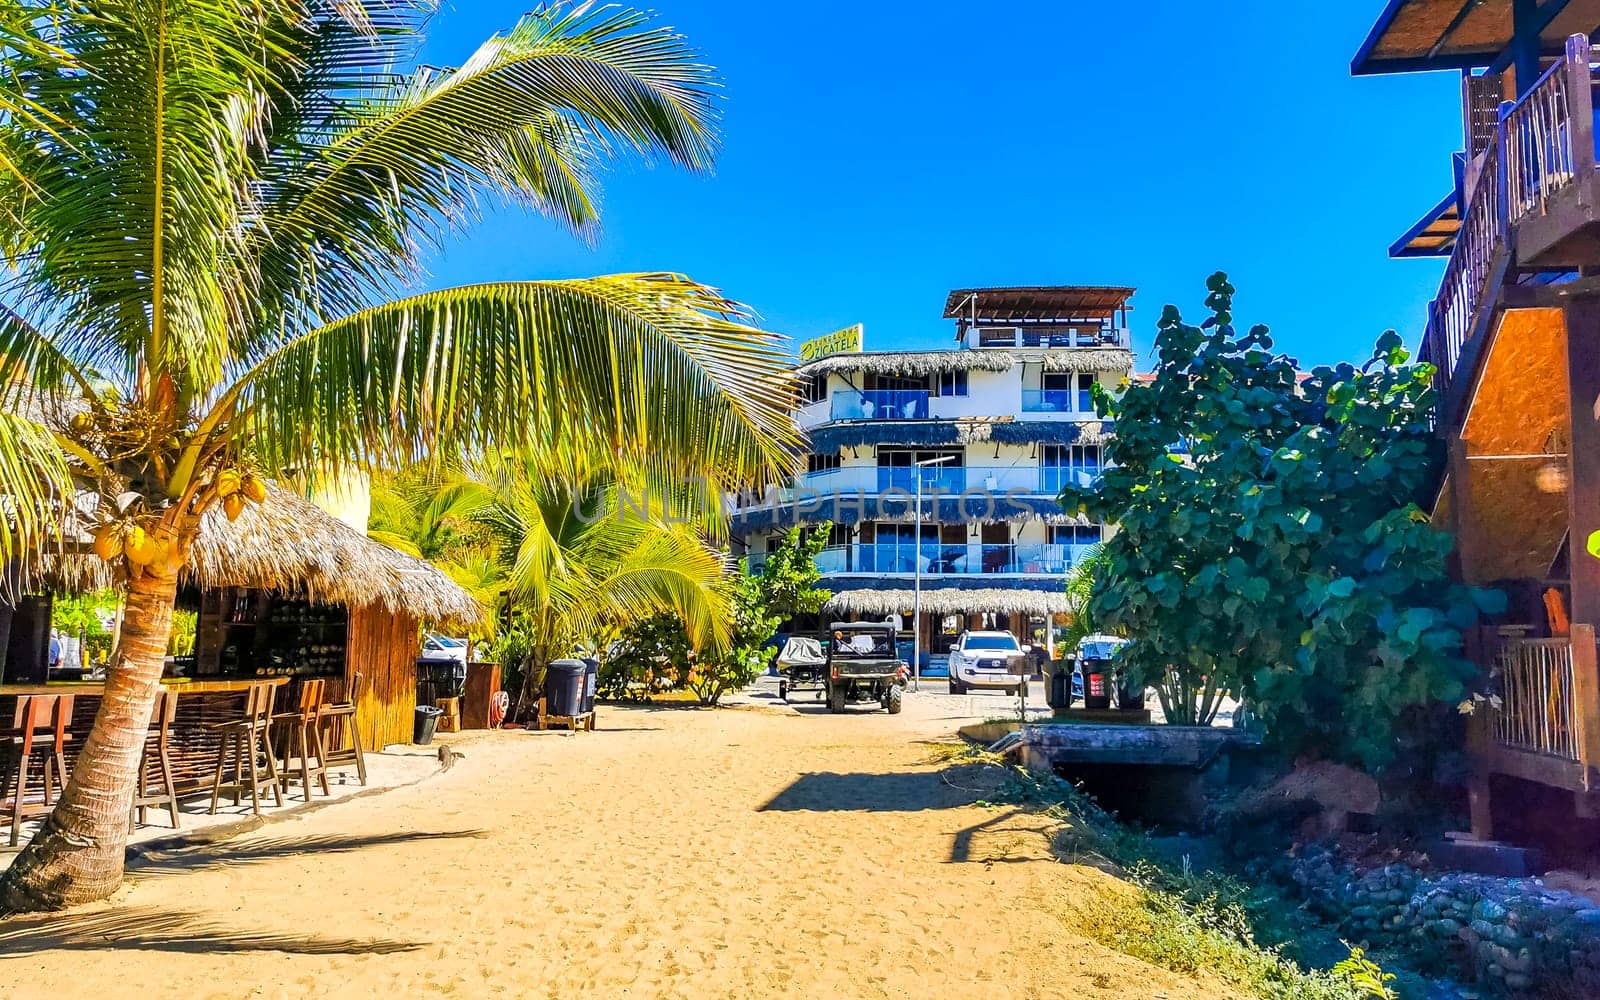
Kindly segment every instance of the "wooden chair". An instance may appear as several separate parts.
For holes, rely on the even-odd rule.
[[[331,795],[322,743],[322,735],[326,680],[309,679],[302,682],[297,711],[275,715],[272,720],[286,727],[285,748],[279,780],[286,791],[290,782],[299,778],[305,802],[312,799],[312,778],[317,778],[324,795]]]
[[[437,727],[439,732],[455,733],[460,731],[460,698],[437,698],[434,705],[444,713],[440,718]]]
[[[322,735],[323,759],[325,771],[354,765],[359,782],[363,787],[368,783],[362,742],[358,724],[356,707],[363,687],[364,676],[358,671],[352,678],[345,701],[328,705],[323,708],[321,718],[324,731]]]
[[[249,789],[254,813],[260,815],[261,789],[266,786],[271,792],[278,806],[282,806],[284,801],[270,739],[275,685],[268,683],[251,683],[247,689],[243,714],[238,718],[206,727],[222,736],[211,796],[210,813],[217,812],[224,777],[231,755],[234,779],[230,784],[234,805],[240,804],[244,788]]]
[[[169,742],[170,731],[175,718],[179,695],[176,691],[162,690],[157,695],[148,729],[139,767],[135,793],[130,812],[130,830],[136,823],[144,824],[148,806],[163,806],[168,810],[173,830],[180,826],[177,792],[173,774]],[[155,753],[152,758],[152,737]]]
[[[18,846],[20,838],[20,824],[26,818],[47,813],[55,804],[57,783],[64,785],[68,777],[63,748],[72,739],[66,730],[72,715],[73,697],[58,695],[18,695],[13,728],[0,734],[0,797],[9,793],[10,846]],[[42,758],[40,799],[28,802],[28,787],[35,756]]]

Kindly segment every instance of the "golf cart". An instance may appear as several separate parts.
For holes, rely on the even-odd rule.
[[[826,686],[824,681],[827,665],[827,656],[819,639],[807,636],[791,636],[784,644],[777,657],[776,668],[780,676],[779,685],[779,698],[786,702],[792,691],[809,690],[815,691],[819,699],[825,696]]]
[[[827,651],[827,668],[824,680],[826,698],[831,713],[842,713],[847,704],[876,701],[890,714],[900,713],[909,666],[896,655],[896,624],[892,620],[884,622],[835,622],[830,627],[830,640]]]

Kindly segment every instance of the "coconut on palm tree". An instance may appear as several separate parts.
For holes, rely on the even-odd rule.
[[[0,493],[23,543],[48,542],[51,516],[70,512],[126,586],[126,614],[97,717],[60,803],[0,882],[0,909],[48,908],[106,896],[121,883],[129,799],[169,635],[176,585],[204,512],[263,502],[265,480],[291,470],[340,471],[471,453],[585,454],[648,462],[659,476],[707,472],[720,479],[760,478],[788,466],[794,434],[781,344],[749,326],[742,308],[679,275],[626,275],[567,281],[501,282],[403,296],[428,252],[453,236],[485,198],[509,198],[579,229],[593,224],[592,175],[604,156],[629,152],[699,170],[710,165],[716,138],[712,73],[680,38],[632,11],[560,5],[529,16],[455,68],[410,70],[427,9],[411,0],[83,0],[0,0],[0,296]]]

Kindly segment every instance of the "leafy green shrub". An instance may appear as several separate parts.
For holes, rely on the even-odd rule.
[[[650,696],[671,688],[688,672],[695,656],[682,620],[674,612],[664,612],[637,621],[623,628],[616,652],[602,663],[598,680],[598,696],[615,700],[648,701]]]
[[[1453,541],[1432,527],[1416,502],[1431,484],[1439,455],[1431,426],[1433,366],[1412,362],[1393,331],[1383,335],[1365,366],[1320,367],[1302,379],[1293,359],[1274,352],[1265,326],[1239,335],[1233,325],[1233,287],[1220,272],[1207,280],[1209,317],[1202,326],[1189,325],[1168,305],[1159,323],[1153,379],[1115,397],[1096,389],[1097,412],[1117,422],[1105,472],[1097,488],[1064,490],[1062,504],[1119,524],[1120,530],[1104,544],[1105,572],[1095,579],[1089,607],[1098,626],[1121,631],[1133,640],[1121,656],[1133,675],[1156,687],[1169,722],[1208,725],[1225,691],[1242,696],[1281,748],[1383,766],[1394,754],[1396,724],[1409,709],[1460,701],[1479,671],[1462,655],[1462,632],[1503,601],[1451,583],[1445,565]]]

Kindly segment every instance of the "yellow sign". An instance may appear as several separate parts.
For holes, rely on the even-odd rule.
[[[863,351],[864,325],[858,324],[801,343],[799,350],[800,359],[803,363],[817,360],[824,357],[840,353]]]

